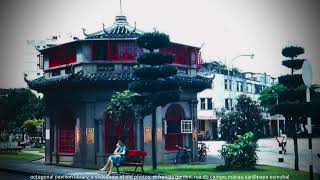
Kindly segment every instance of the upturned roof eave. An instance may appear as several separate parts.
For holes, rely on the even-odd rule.
[[[115,84],[116,81],[119,84],[126,84],[139,79],[134,76],[132,72],[126,72],[115,74],[111,72],[105,73],[85,73],[81,71],[81,72],[56,77],[46,78],[44,76],[33,80],[27,80],[25,75],[25,81],[31,89],[41,92],[45,92],[47,90],[51,90],[58,87],[74,87],[74,85],[77,87],[88,87],[88,85],[96,85],[93,87],[100,86],[107,86],[112,88]],[[179,85],[182,89],[187,90],[198,92],[211,87],[211,78],[197,77],[199,76],[193,77],[175,76],[167,80],[179,80]],[[194,88],[195,84],[201,85],[196,87],[198,88]]]

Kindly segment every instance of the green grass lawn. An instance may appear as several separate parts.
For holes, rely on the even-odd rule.
[[[241,178],[245,179],[249,179],[248,175],[253,179],[258,179],[257,176],[264,177],[268,176],[269,180],[273,175],[274,179],[281,179],[281,177],[275,177],[278,176],[289,177],[290,180],[305,180],[309,179],[309,172],[297,171],[291,169],[275,167],[271,166],[256,166],[256,170],[248,171],[219,171],[215,169],[216,165],[163,165],[159,165],[157,170],[153,171],[151,166],[145,166],[144,169],[145,173],[156,174],[168,175],[177,176],[185,176],[202,177],[207,176],[208,178],[212,177],[211,179],[225,179],[234,179],[234,177],[239,179],[238,176],[243,176]],[[120,167],[120,172],[126,171],[131,172],[129,171],[134,171],[134,168],[128,167]],[[320,179],[320,177],[318,173],[314,179]],[[138,168],[138,172],[140,172],[140,168]]]
[[[25,152],[20,152],[16,154],[0,154],[0,160],[8,160],[25,161],[31,161],[38,160],[42,158],[42,156],[29,153]]]
[[[23,150],[28,151],[37,151],[41,153],[44,153],[45,151],[45,149],[43,148],[26,148]]]

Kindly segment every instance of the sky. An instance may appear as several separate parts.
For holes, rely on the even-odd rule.
[[[144,31],[150,31],[157,30],[169,34],[172,41],[198,46],[203,46],[201,50],[203,59],[207,61],[218,60],[242,70],[261,73],[265,72],[275,77],[291,72],[280,64],[285,59],[281,54],[282,48],[291,45],[301,46],[305,48],[305,54],[301,57],[309,60],[312,66],[313,74],[313,83],[320,84],[320,20],[320,3],[314,0],[196,0],[122,0],[123,14],[127,16],[129,23],[133,25],[136,22],[138,28]],[[53,1],[45,0],[6,0],[1,2],[0,13],[0,37],[2,41],[0,48],[0,88],[26,87],[23,77],[23,73],[32,74],[36,66],[36,54],[30,54],[30,48],[27,44],[27,40],[42,40],[59,34],[63,36],[75,36],[82,37],[82,28],[86,29],[88,34],[102,29],[102,24],[111,25],[114,21],[115,16],[120,14],[120,0],[92,0],[88,1],[82,0],[57,0]],[[242,57],[235,59],[232,64],[230,62],[235,56],[254,53],[254,58]]]

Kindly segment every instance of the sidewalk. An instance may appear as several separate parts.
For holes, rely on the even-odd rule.
[[[257,164],[262,165],[268,165],[272,166],[283,167],[291,169],[294,169],[294,164],[295,160],[294,151],[293,139],[288,138],[287,145],[287,151],[286,155],[279,155],[279,151],[280,149],[277,142],[275,138],[267,138],[263,139],[259,139],[257,143],[258,143],[258,149],[257,153],[258,157],[258,161]],[[310,157],[310,152],[308,148],[308,139],[304,138],[299,138],[298,141],[299,167],[301,171],[309,172]],[[208,155],[206,163],[211,164],[223,164],[224,162],[220,155],[219,151],[226,141],[204,141],[209,147]],[[320,138],[312,138],[313,146],[313,150],[312,154],[313,162],[313,169],[315,173],[320,173],[320,163],[319,158],[317,155],[320,151]],[[284,157],[284,162],[278,162],[279,157]]]
[[[111,177],[106,176],[106,173],[101,171],[89,169],[77,168],[61,166],[51,165],[46,165],[42,163],[36,162],[29,162],[7,161],[0,161],[0,171],[4,171],[6,172],[28,176],[32,179],[42,179],[39,176],[52,176],[53,179],[110,179],[170,179],[163,177],[148,175],[141,175],[133,176],[127,173],[116,174],[118,173],[114,172]],[[67,178],[71,176],[73,178]]]

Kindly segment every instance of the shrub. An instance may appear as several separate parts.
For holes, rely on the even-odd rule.
[[[254,169],[255,166],[257,161],[257,156],[256,152],[257,146],[254,135],[252,132],[248,132],[243,135],[238,137],[234,144],[229,144],[223,145],[221,150],[220,151],[221,155],[225,162],[225,163],[224,167],[219,167],[220,170],[224,170],[229,169],[227,170],[244,169]]]

